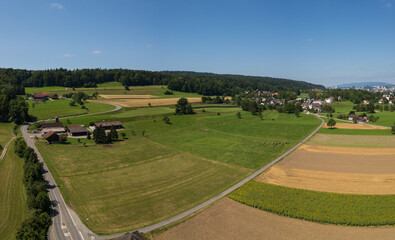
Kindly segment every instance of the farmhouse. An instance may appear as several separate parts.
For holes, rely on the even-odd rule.
[[[123,126],[121,122],[119,121],[112,121],[108,122],[100,122],[92,124],[96,127],[102,126],[105,130],[110,130],[113,125],[115,129],[119,129],[123,128]]]
[[[349,117],[349,119],[347,120],[352,121],[355,119],[358,121],[356,122],[368,122],[369,118],[367,116],[363,116],[354,114],[350,114]]]
[[[51,131],[58,134],[66,133],[66,132],[63,126],[62,122],[55,122],[53,123],[42,123],[41,127],[42,131],[43,136],[44,135],[49,132]]]
[[[52,131],[50,131],[45,134],[44,135],[45,140],[49,142],[47,143],[50,143],[59,142],[59,138],[58,134]]]
[[[35,91],[33,95],[33,97],[34,101],[38,102],[46,100],[49,98],[49,93],[47,92],[41,92]]]
[[[52,93],[51,95],[50,93],[50,98],[54,100],[55,100],[59,99],[58,94],[54,93]]]
[[[85,128],[84,128],[80,125],[69,125],[66,127],[67,133],[68,131],[71,136],[87,136],[88,132],[89,131]]]

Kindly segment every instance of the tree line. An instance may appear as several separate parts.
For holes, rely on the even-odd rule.
[[[160,85],[168,85],[169,90],[198,93],[204,95],[225,95],[232,96],[245,90],[278,91],[294,91],[316,88],[325,89],[324,86],[312,84],[305,82],[279,78],[249,76],[222,74],[187,72],[157,72],[137,70],[119,69],[85,69],[69,70],[61,68],[59,69],[41,70],[3,69],[0,68],[0,84],[5,84],[13,86],[34,87],[54,86],[75,87],[95,87],[100,83],[116,81],[125,86]]]
[[[27,195],[27,205],[30,211],[29,215],[22,224],[16,235],[16,239],[20,240],[31,239],[36,239],[43,240],[47,239],[47,233],[51,223],[51,218],[50,214],[51,208],[51,204],[46,187],[47,183],[44,179],[42,174],[43,172],[43,165],[40,163],[36,154],[32,148],[28,147],[23,138],[19,137],[14,143],[15,149],[14,147],[15,154],[24,159],[23,176],[23,181]]]

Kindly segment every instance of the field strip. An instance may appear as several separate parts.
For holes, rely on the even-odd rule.
[[[4,147],[2,152],[0,156],[0,160],[1,162],[4,157],[7,151],[9,144],[16,138],[15,136],[13,137],[8,141]]]
[[[362,124],[344,123],[336,123],[336,126],[335,124],[334,129],[359,129],[363,130],[378,129],[386,130],[389,128],[387,127],[378,126],[374,125],[366,124]],[[322,127],[325,128],[329,128],[326,124]]]
[[[371,126],[381,127],[387,129],[391,129],[391,127],[378,125],[374,124],[372,124],[368,122],[369,123],[357,123],[359,124]],[[332,118],[335,119],[337,121],[341,121],[351,123],[355,124],[353,122],[353,121],[336,118]],[[321,115],[320,116],[320,117],[325,118],[329,118],[329,117]]]
[[[312,145],[304,144],[298,148],[298,150],[312,152],[333,153],[345,154],[374,155],[394,155],[394,159],[395,157],[395,148],[371,148],[349,147],[330,146],[316,145]]]
[[[114,99],[94,100],[88,100],[92,102],[110,103],[120,105],[124,107],[147,107],[150,103],[152,107],[153,106],[160,106],[173,105],[177,104],[178,98],[164,98],[160,99]],[[187,98],[188,102],[192,103],[201,102],[201,98]]]
[[[170,218],[152,225],[137,229],[136,230],[142,232],[149,232],[181,220],[186,217],[208,206],[217,201],[256,177],[263,172],[278,162],[289,154],[295,150],[314,135],[323,125],[325,123],[323,119],[318,115],[313,114],[321,120],[321,124],[311,133],[304,139],[297,144],[289,150],[271,162],[236,184],[221,193],[210,199],[188,210]],[[119,237],[124,235],[126,233],[120,233],[118,234],[109,235],[103,236],[97,236],[96,239],[105,239]],[[134,230],[128,231],[133,233]]]
[[[281,166],[274,166],[254,180],[256,181],[288,187],[315,191],[352,194],[395,194],[395,174],[369,174],[334,172],[321,171],[292,168],[288,168]]]
[[[104,95],[100,94],[99,96],[104,98],[107,99],[146,99],[158,97],[159,96],[149,95]]]

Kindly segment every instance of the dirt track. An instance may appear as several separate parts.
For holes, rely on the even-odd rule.
[[[99,102],[110,103],[116,104],[120,105],[124,107],[147,107],[149,103],[153,106],[154,106],[175,105],[179,99],[177,98],[167,98],[163,99],[117,99],[99,100]],[[201,98],[187,98],[189,102],[201,102]],[[94,101],[96,100],[91,100]]]
[[[100,97],[102,97],[106,99],[145,99],[157,97],[158,96],[148,95],[101,95],[100,93]]]
[[[365,124],[361,124],[345,123],[336,123],[335,127],[333,128],[344,129],[378,129],[384,129],[388,130],[388,128],[384,127],[377,126]],[[323,128],[328,128],[327,124],[325,124],[324,123]]]
[[[362,227],[346,227],[342,226],[321,224],[280,216],[273,214],[241,204],[227,198],[224,198],[203,212],[154,238],[156,240],[175,240],[182,239],[199,240],[206,239],[231,240],[246,239],[250,240],[273,239],[340,239],[393,239],[395,232],[395,228],[389,227],[372,228]]]

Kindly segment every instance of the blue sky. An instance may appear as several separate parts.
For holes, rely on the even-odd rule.
[[[70,69],[81,68],[117,68],[140,69],[157,71],[164,70],[182,70],[291,78],[331,86],[343,83],[365,81],[381,81],[395,83],[395,0],[291,0],[189,1],[155,1],[145,0],[138,1],[58,0],[1,0],[0,5],[0,67],[7,67],[33,69],[64,68]]]

